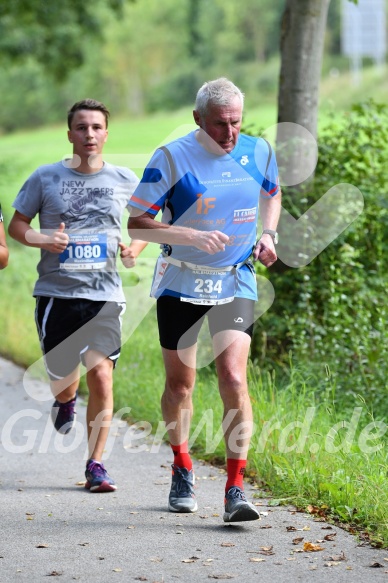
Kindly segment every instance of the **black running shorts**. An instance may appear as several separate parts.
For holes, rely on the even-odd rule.
[[[190,347],[196,343],[200,329],[206,316],[208,320],[209,330],[212,337],[218,332],[229,330],[237,330],[247,333],[251,338],[253,333],[254,311],[255,301],[242,298],[235,298],[232,302],[213,306],[194,304],[182,301],[176,297],[166,295],[161,297],[157,301],[157,314],[160,344],[164,349],[177,350],[179,342],[179,349]]]
[[[111,359],[114,365],[120,356],[121,346],[121,317],[125,310],[125,304],[113,302],[95,301],[84,299],[67,299],[44,297],[36,297],[35,319],[47,371],[51,380],[61,379],[71,373],[82,361],[84,365],[83,355],[89,350],[98,351]]]

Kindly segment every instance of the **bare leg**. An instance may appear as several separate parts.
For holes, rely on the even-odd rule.
[[[231,330],[218,333],[213,338],[215,353],[220,355],[216,357],[216,365],[218,377],[220,395],[224,406],[224,433],[226,446],[227,458],[232,459],[246,459],[252,432],[252,409],[248,391],[246,370],[250,346],[250,338],[248,334],[240,331]]]
[[[58,402],[65,403],[74,398],[79,385],[80,371],[78,366],[74,371],[62,379],[54,381],[50,383],[52,393]]]
[[[193,409],[192,400],[192,394],[194,387],[196,374],[195,367],[196,345],[184,350],[185,356],[184,361],[193,366],[189,366],[183,363],[179,355],[181,351],[170,350],[162,348],[162,351],[166,373],[165,389],[161,401],[162,415],[167,427],[170,443],[174,445],[178,445],[184,442],[188,439]]]
[[[89,452],[89,458],[93,458],[97,461],[101,461],[102,456],[108,436],[111,421],[113,413],[113,362],[102,354],[96,351],[89,350],[85,355],[85,363],[87,367],[87,383],[89,391],[89,397],[87,409],[87,421]]]

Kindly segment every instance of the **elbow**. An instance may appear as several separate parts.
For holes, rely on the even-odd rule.
[[[136,236],[140,227],[139,225],[139,221],[135,217],[131,217],[128,219],[127,230],[128,228],[128,233],[132,240],[133,239],[137,239],[138,237]]]
[[[13,224],[12,219],[8,227],[8,234],[11,238],[15,239],[15,233]]]
[[[8,249],[6,249],[4,254],[0,257],[0,271],[8,266],[9,254]]]

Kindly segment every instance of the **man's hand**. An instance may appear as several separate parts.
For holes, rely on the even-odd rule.
[[[124,267],[129,268],[133,268],[136,264],[136,259],[137,255],[134,251],[134,249],[130,246],[126,246],[125,243],[121,242],[119,243],[120,253],[120,257]]]
[[[67,248],[69,240],[69,236],[65,232],[65,223],[62,222],[59,227],[58,230],[54,232],[52,236],[47,236],[46,240],[42,246],[40,247],[52,253],[60,254]]]
[[[196,231],[195,238],[193,245],[200,250],[210,254],[214,254],[220,251],[225,251],[225,246],[228,242],[229,238],[226,234],[216,230],[217,231]]]
[[[264,234],[260,239],[257,244],[253,252],[253,258],[255,261],[259,260],[264,266],[269,267],[277,260],[277,256],[273,239],[270,234]]]

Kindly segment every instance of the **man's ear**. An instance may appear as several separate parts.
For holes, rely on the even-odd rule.
[[[193,116],[195,123],[199,126],[201,126],[201,119],[199,114],[197,110],[193,110]]]
[[[70,130],[69,129],[67,133],[68,139],[68,140],[71,144],[72,143],[71,134]]]

